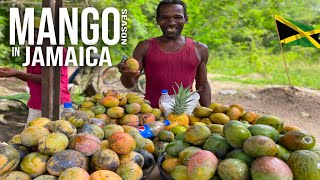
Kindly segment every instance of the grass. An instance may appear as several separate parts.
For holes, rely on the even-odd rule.
[[[267,85],[265,84],[280,85],[289,85],[288,79],[283,59],[281,54],[271,54],[261,51],[257,51],[253,52],[248,52],[234,58],[231,57],[227,58],[215,57],[211,55],[214,59],[211,58],[207,65],[208,69],[208,73],[221,74],[221,76],[214,77],[213,80],[229,81],[240,82],[248,84]],[[308,87],[308,88],[320,90],[320,81],[318,80],[320,76],[320,62],[319,49],[311,48],[298,48],[285,51],[285,57],[287,64],[289,76],[291,81],[291,85],[295,86]]]

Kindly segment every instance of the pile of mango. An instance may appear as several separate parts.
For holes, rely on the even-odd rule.
[[[108,177],[111,179],[141,179],[149,175],[155,165],[153,156],[154,146],[151,140],[143,138],[135,127],[124,125],[111,124],[105,125],[98,121],[87,121],[81,126],[77,128],[70,122],[66,120],[51,121],[46,118],[37,118],[30,122],[27,127],[21,133],[16,135],[6,144],[0,144],[0,179],[29,179],[33,178],[37,180],[50,179],[63,179],[68,180],[72,179],[87,180],[99,180],[103,177]]]
[[[136,94],[120,94],[115,90],[110,90],[105,93],[101,94],[97,94],[83,102],[79,105],[78,110],[82,111],[89,115],[90,118],[96,118],[101,119],[107,124],[113,124],[128,125],[136,127],[140,125],[162,119],[161,116],[161,111],[157,108],[152,108],[149,101],[143,98]]]
[[[153,169],[155,164],[154,157],[158,159],[159,169],[171,179],[180,180],[197,179],[201,180],[218,179],[251,179],[255,180],[266,179],[276,179],[319,180],[320,149],[315,148],[316,140],[310,133],[298,127],[284,123],[282,119],[276,116],[261,114],[247,110],[240,105],[234,104],[229,106],[213,103],[208,107],[197,106],[189,117],[189,125],[184,126],[174,123],[159,132],[157,137],[150,139],[143,138],[137,128],[141,125],[155,121],[161,121],[165,119],[159,109],[151,107],[149,102],[136,94],[129,94],[123,95],[114,90],[95,95],[80,104],[75,113],[54,122],[46,118],[38,118],[31,121],[23,131],[15,136],[6,144],[0,144],[0,179],[34,179],[38,180],[51,179],[77,179],[81,180],[118,179],[145,179]]]
[[[189,116],[190,126],[184,129],[180,127],[172,127],[159,133],[158,137],[154,140],[156,151],[159,156],[158,162],[161,172],[173,179],[178,180],[199,179],[203,180],[216,179],[233,179],[242,180],[251,179],[255,180],[270,179],[278,179],[317,180],[320,176],[320,149],[315,148],[316,142],[315,138],[309,133],[296,126],[285,124],[281,118],[270,115],[260,115],[252,111],[247,111],[241,106],[237,104],[226,106],[217,103],[213,103],[208,107],[196,107],[192,115]]]

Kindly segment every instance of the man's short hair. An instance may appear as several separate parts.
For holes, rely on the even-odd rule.
[[[160,11],[160,7],[163,5],[170,4],[178,4],[182,5],[184,10],[184,15],[186,19],[187,15],[187,9],[186,5],[183,1],[179,0],[163,0],[158,4],[157,9],[157,16],[155,17],[159,18]]]

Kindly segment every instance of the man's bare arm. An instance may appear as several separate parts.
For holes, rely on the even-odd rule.
[[[15,70],[16,69],[8,68],[0,68],[0,78],[3,77],[15,77],[24,81],[30,80],[37,83],[41,83],[41,74],[37,74],[27,73]]]
[[[206,67],[208,60],[209,54],[207,46],[203,44],[197,42],[196,47],[201,59],[200,63],[197,69],[196,78],[196,89],[200,92],[198,92],[200,96],[200,101],[199,101],[202,106],[204,106],[208,107],[211,103],[211,90],[210,86],[208,82],[207,75],[207,71]]]

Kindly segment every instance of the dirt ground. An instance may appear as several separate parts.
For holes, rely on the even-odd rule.
[[[212,95],[211,101],[214,102],[227,105],[236,104],[240,104],[247,109],[256,111],[261,114],[266,114],[278,116],[284,120],[286,124],[291,124],[302,128],[313,134],[318,141],[318,146],[320,141],[320,118],[320,91],[297,87],[291,88],[287,86],[266,86],[248,85],[239,83],[215,81],[210,80],[210,83]],[[8,141],[13,135],[21,132],[27,117],[27,108],[21,103],[14,103],[11,101],[6,101],[0,100],[0,141]],[[9,78],[11,79],[0,79],[0,95],[6,95],[18,92],[25,92],[26,83],[15,79]],[[130,92],[131,91],[126,89],[119,83],[108,87],[104,86],[103,89],[106,90],[115,89],[122,93]],[[160,178],[157,171],[154,171],[151,179],[158,179]],[[1,111],[1,109],[5,109],[4,105],[9,107],[10,111]],[[212,77],[213,75],[208,76]]]

